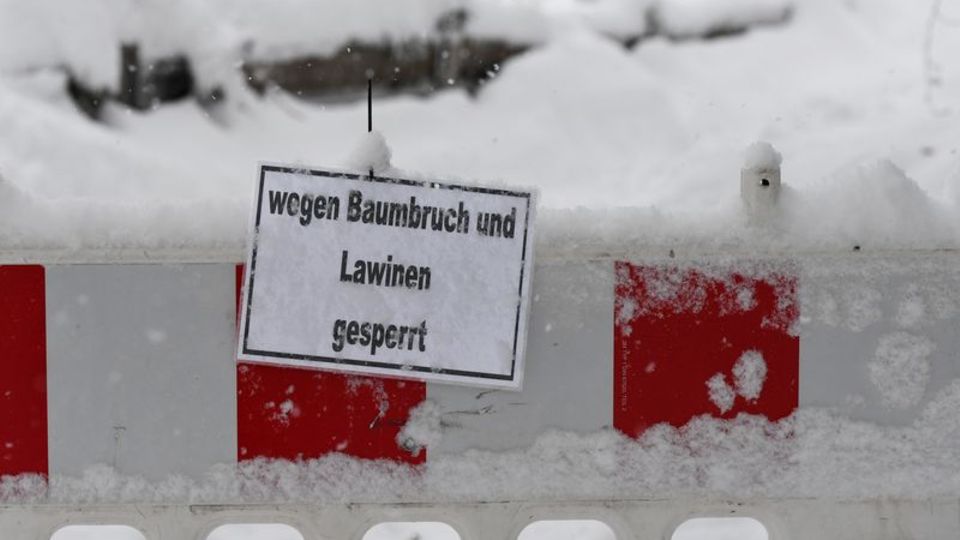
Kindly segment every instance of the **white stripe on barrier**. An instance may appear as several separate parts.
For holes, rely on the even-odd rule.
[[[911,257],[834,259],[804,265],[801,280],[800,407],[828,407],[848,417],[886,425],[905,424],[913,421],[932,396],[960,377],[960,272],[960,257],[954,254],[930,253]]]
[[[79,475],[93,464],[107,464],[126,474],[161,480],[171,474],[200,475],[216,464],[236,461],[236,379],[234,358],[234,266],[221,264],[181,265],[80,265],[47,267],[47,306],[49,450],[51,474]]]
[[[522,392],[492,391],[469,387],[427,384],[427,399],[438,404],[444,435],[430,452],[457,453],[472,448],[494,450],[514,449],[528,446],[542,433],[551,429],[579,432],[589,432],[612,426],[613,380],[612,363],[613,307],[613,271],[610,262],[568,262],[556,261],[537,266],[533,282],[533,310],[528,332],[526,372]]]

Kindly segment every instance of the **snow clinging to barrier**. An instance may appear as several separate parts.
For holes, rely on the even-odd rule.
[[[934,344],[927,338],[904,332],[896,332],[884,336],[880,339],[874,359],[869,364],[870,379],[881,393],[884,403],[895,408],[906,408],[917,405],[923,397],[930,375],[930,365],[928,358],[935,349]]]
[[[734,366],[733,371],[737,394],[749,400],[755,400],[760,396],[766,379],[767,367],[765,360],[759,351],[747,351],[738,359]]]
[[[718,409],[721,414],[723,414],[730,410],[733,406],[736,396],[733,388],[727,382],[724,373],[717,373],[706,382],[710,400]]]

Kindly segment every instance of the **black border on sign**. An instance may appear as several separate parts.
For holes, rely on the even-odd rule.
[[[418,372],[497,380],[513,380],[516,366],[521,309],[526,265],[526,257],[531,194],[512,190],[474,186],[467,186],[429,181],[421,181],[399,178],[302,168],[267,165],[261,165],[257,199],[257,206],[250,262],[249,275],[249,286],[246,292],[244,328],[242,353],[282,359],[311,361],[322,363],[391,369],[401,372]],[[248,340],[250,321],[252,314],[252,296],[256,271],[255,271],[265,176],[267,171],[274,172],[314,176],[369,182],[384,183],[517,197],[526,199],[526,209],[524,225],[519,283],[511,367],[509,375],[461,370],[432,368],[424,366],[414,366],[372,361],[259,350],[248,348]]]

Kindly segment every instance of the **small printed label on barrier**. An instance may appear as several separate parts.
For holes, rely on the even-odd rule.
[[[243,295],[238,354],[240,360],[505,388],[521,387],[532,264],[534,192],[268,165],[261,165]]]

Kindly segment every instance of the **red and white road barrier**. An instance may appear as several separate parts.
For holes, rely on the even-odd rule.
[[[852,417],[890,423],[906,422],[919,407],[884,407],[879,390],[871,386],[863,365],[874,356],[878,337],[897,331],[905,300],[919,297],[930,280],[960,282],[960,270],[950,270],[951,255],[927,278],[908,268],[862,277],[862,271],[824,268],[824,263],[765,265],[759,274],[706,271],[690,265],[607,261],[548,261],[537,267],[525,387],[517,393],[235,362],[236,303],[242,267],[231,264],[0,265],[0,473],[78,474],[91,464],[106,463],[125,473],[157,477],[198,474],[214,464],[263,457],[297,459],[339,452],[363,458],[383,458],[418,463],[434,452],[524,447],[547,428],[586,432],[612,426],[631,437],[662,421],[678,426],[703,413],[729,419],[743,412],[780,420],[801,405],[845,407]],[[426,456],[399,447],[396,439],[411,409],[428,398],[458,422]],[[960,310],[948,306],[927,315],[922,332],[943,354],[931,358],[934,371],[954,373]],[[762,394],[747,397],[734,391],[735,363],[751,350],[762,357],[766,370]],[[731,393],[711,400],[710,379],[719,374]]]
[[[429,457],[400,447],[396,439],[412,408],[429,398],[456,417],[462,428],[451,432],[434,452],[521,446],[549,427],[588,431],[611,425],[633,437],[659,421],[681,426],[696,415],[715,413],[729,418],[743,411],[778,419],[790,414],[798,404],[799,337],[789,335],[796,315],[796,276],[775,276],[776,283],[737,276],[727,284],[694,271],[674,271],[623,263],[602,262],[545,267],[539,274],[527,382],[520,394],[244,363],[234,366],[234,311],[241,268],[226,264],[14,266],[2,266],[2,394],[4,401],[2,473],[80,474],[87,466],[105,462],[126,473],[158,478],[173,474],[198,475],[214,464],[262,457],[300,459],[337,451],[363,458],[384,458],[416,463]],[[755,400],[736,397],[722,412],[709,398],[706,381],[717,372],[729,372],[745,351],[760,351],[767,363],[766,391]],[[679,279],[685,289],[665,300],[647,301],[651,280]],[[755,307],[724,312],[738,293]],[[706,302],[694,315],[687,304],[694,300]],[[709,295],[701,300],[681,297],[698,291]]]
[[[960,255],[955,253],[823,255],[737,263],[718,257],[694,264],[667,258],[640,260],[542,260],[536,266],[524,388],[519,393],[242,363],[235,361],[236,312],[242,266],[222,263],[0,265],[0,476],[27,473],[76,476],[93,464],[106,463],[126,474],[158,479],[177,474],[196,477],[214,465],[260,458],[308,459],[332,452],[417,463],[470,448],[498,450],[525,447],[548,429],[590,432],[611,426],[632,437],[660,422],[681,425],[702,414],[731,418],[743,412],[780,420],[802,406],[829,406],[852,417],[891,425],[911,421],[929,396],[948,380],[933,376],[916,400],[892,405],[864,367],[885,335],[907,332],[920,334],[941,352],[927,358],[932,373],[957,373],[960,344],[960,307],[939,292],[960,289]],[[413,408],[426,400],[434,401],[447,422],[441,442],[422,453],[403,447],[397,439]],[[752,357],[762,359],[761,391],[741,381]],[[952,514],[935,526],[960,528],[960,503],[947,501]],[[27,510],[0,507],[0,523],[16,514]],[[874,503],[857,503],[856,511],[874,512]],[[922,314],[911,313],[911,299],[926,307]],[[784,535],[797,530],[787,518]],[[622,505],[644,513],[638,502]]]

